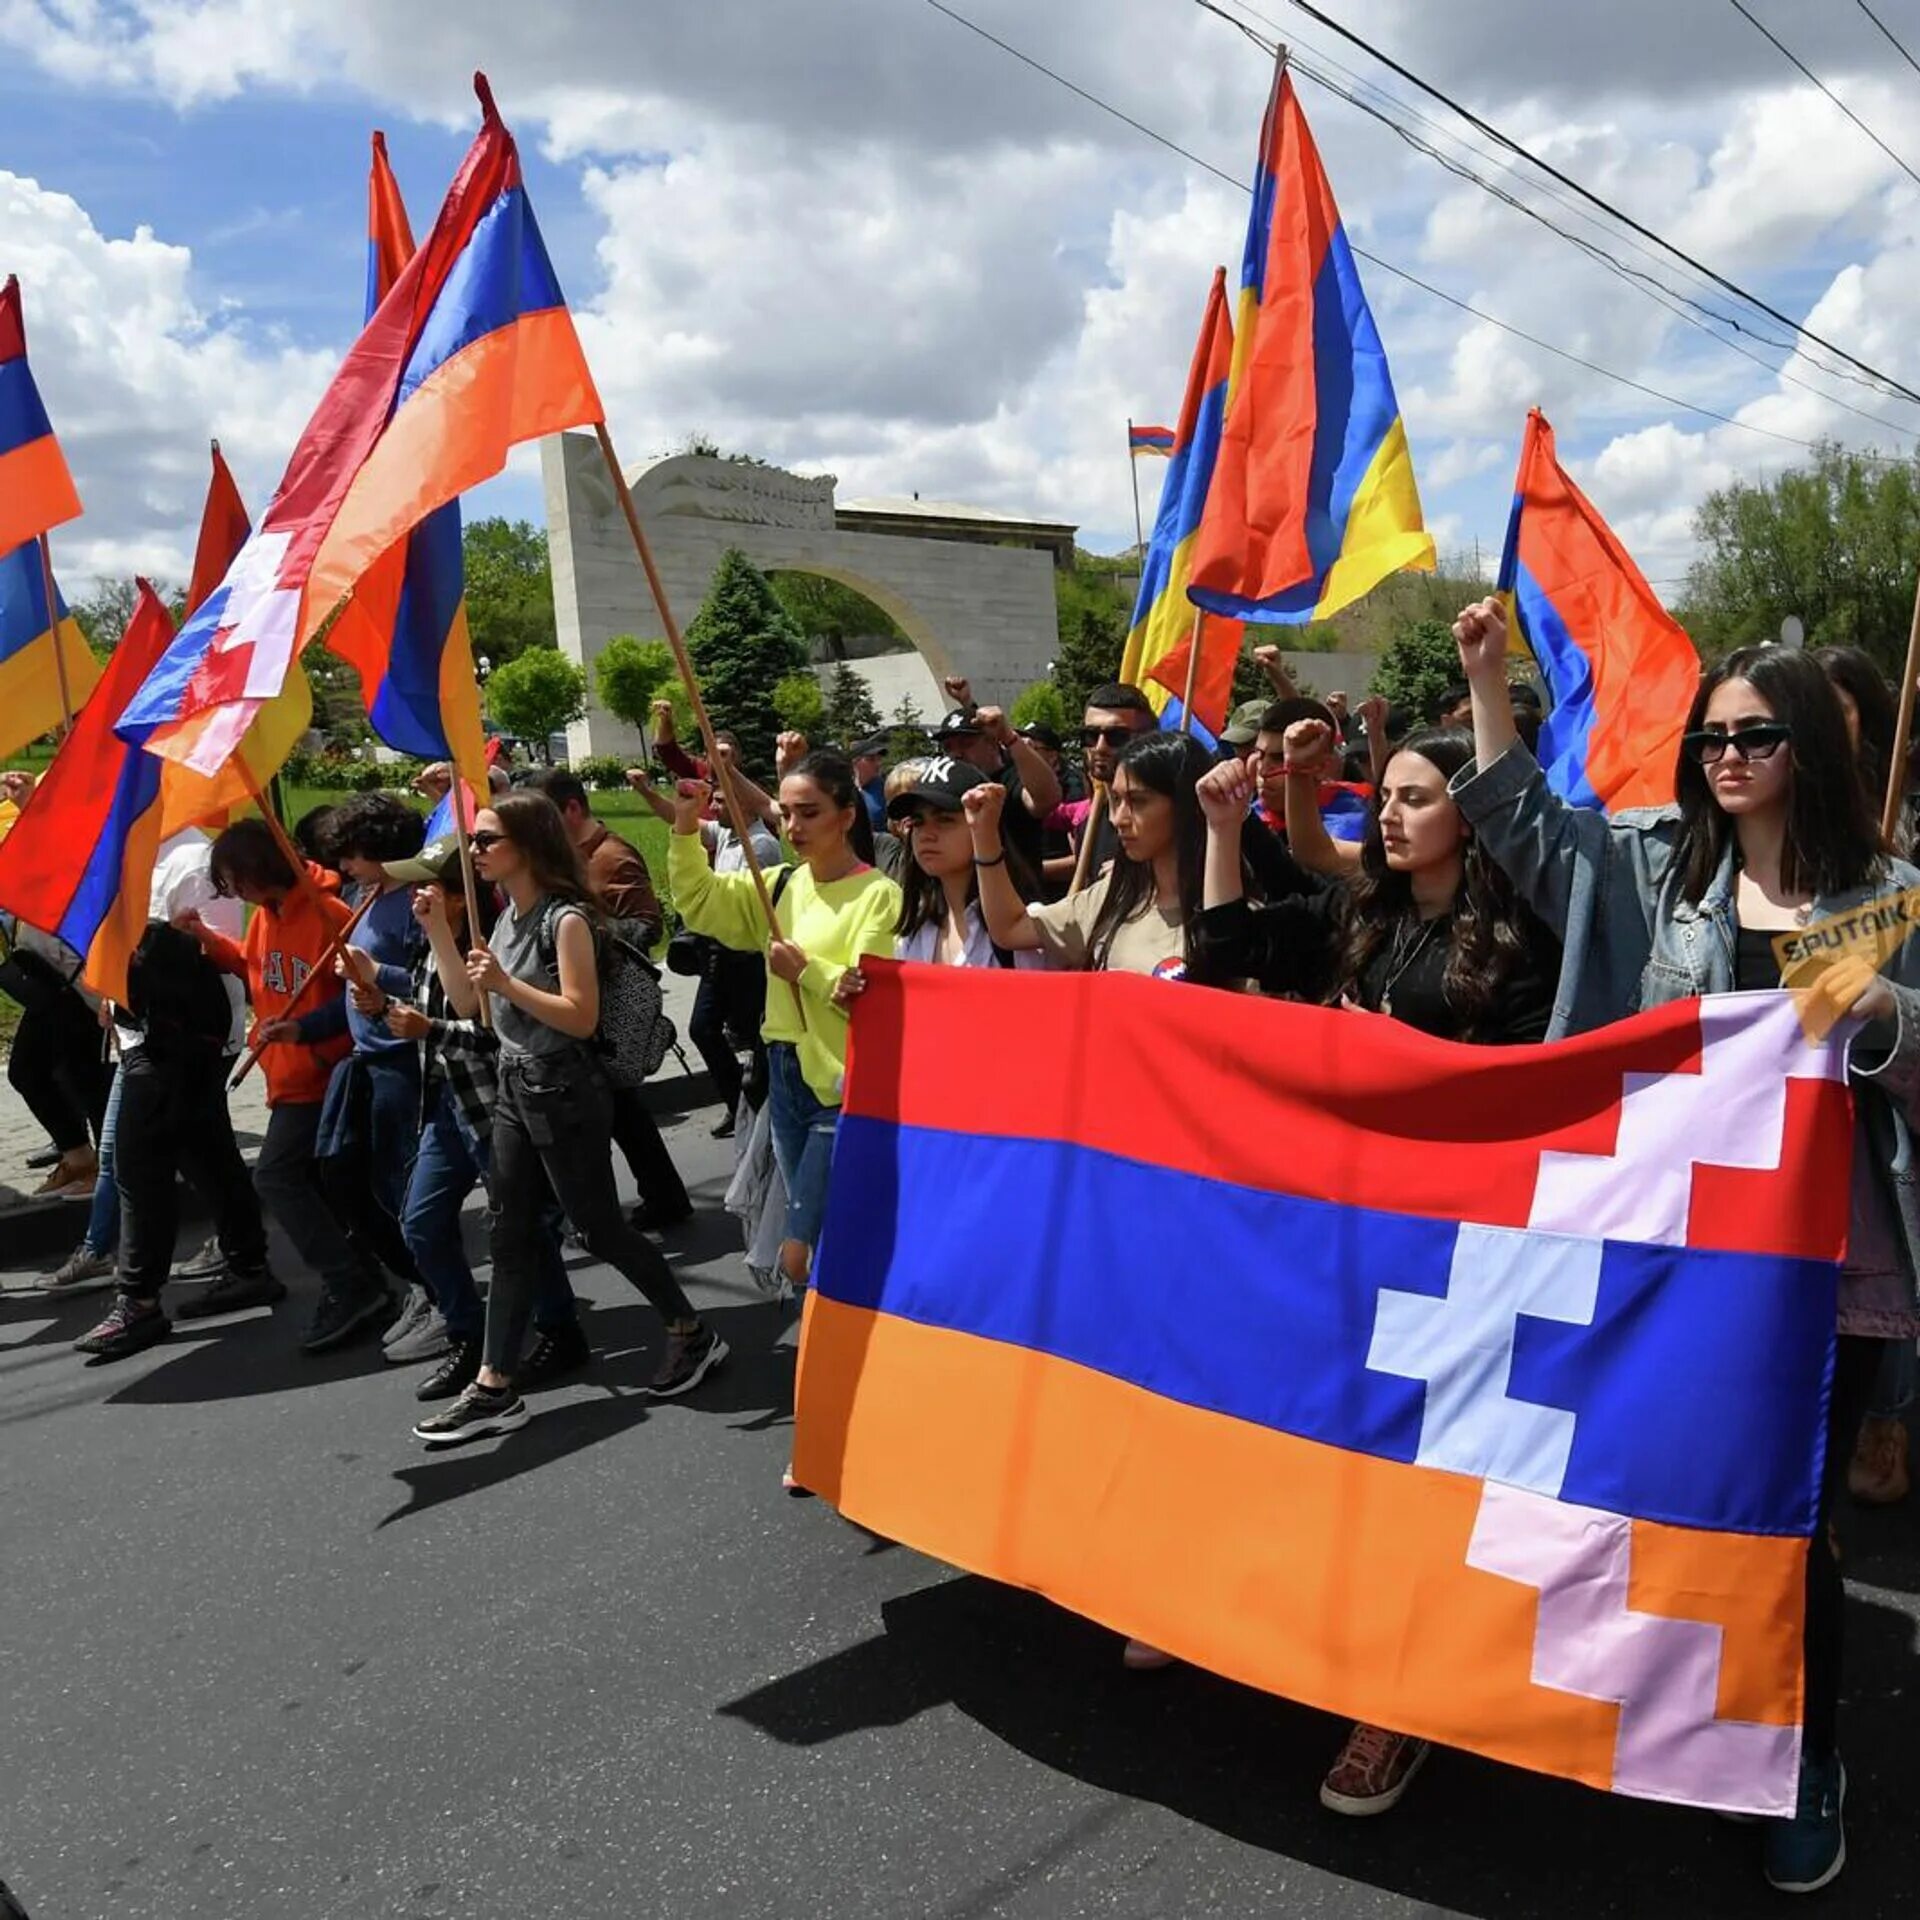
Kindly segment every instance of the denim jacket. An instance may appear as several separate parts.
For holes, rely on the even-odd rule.
[[[1676,807],[1627,811],[1612,817],[1570,806],[1554,793],[1524,744],[1516,743],[1484,772],[1467,769],[1452,782],[1452,796],[1484,845],[1527,903],[1563,941],[1564,959],[1547,1038],[1582,1032],[1659,1004],[1735,988],[1734,868],[1731,849],[1699,903],[1686,900],[1673,856],[1680,815]],[[1884,969],[1896,1004],[1896,1020],[1866,1028],[1853,1042],[1851,1074],[1861,1130],[1903,1230],[1910,1281],[1920,1269],[1920,1179],[1914,1166],[1909,1118],[1920,1083],[1920,949],[1909,940]],[[1920,870],[1889,858],[1877,883],[1815,900],[1813,918],[1843,913],[1885,893],[1920,885]]]

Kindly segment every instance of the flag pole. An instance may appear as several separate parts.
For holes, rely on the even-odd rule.
[[[456,759],[451,766],[453,808],[467,918],[467,935],[470,947],[480,944],[480,922],[477,878],[473,860],[470,832],[473,822],[467,818],[465,801],[468,790]],[[477,996],[478,1020],[483,1029],[491,1030],[493,1025],[488,994],[480,991]],[[479,796],[473,795],[477,814]]]
[[[1194,609],[1189,647],[1189,656],[1182,699],[1182,714],[1179,729],[1180,733],[1190,735],[1192,730],[1192,706],[1201,654],[1204,614],[1204,609],[1197,605]]]
[[[316,982],[330,975],[331,965],[374,902],[381,896],[371,891],[334,935],[305,980],[298,984],[278,1017],[290,1017],[295,1006],[305,997]],[[229,1094],[246,1079],[269,1042],[256,1040],[226,1084]]]
[[[1141,506],[1138,484],[1138,461],[1133,449],[1133,421],[1130,416],[1127,421],[1127,443],[1134,512],[1136,524],[1136,547],[1140,557],[1141,566],[1144,571],[1145,545]]]
[[[37,537],[45,599],[52,641],[63,720],[63,736],[71,731],[74,719],[66,661],[64,655],[56,589],[47,533],[43,531]]]
[[[293,840],[249,768],[236,753],[234,763],[239,769],[248,793],[268,828],[278,849],[294,875],[296,885],[317,903],[324,903],[326,896],[310,874],[305,856]]]
[[[1093,785],[1089,810],[1083,832],[1081,845],[1068,891],[1070,897],[1081,891],[1087,881],[1093,845],[1100,819],[1104,813],[1107,801],[1107,787],[1105,782],[1095,780]]]
[[[1897,722],[1888,771],[1888,784],[1881,821],[1883,842],[1892,849],[1906,788],[1906,763],[1911,737],[1917,682],[1920,678],[1920,578],[1917,578],[1915,604],[1897,713]]]
[[[657,566],[604,420],[597,422],[594,426],[600,449],[688,697],[726,812],[736,835],[772,938],[783,938],[764,874],[754,850],[743,805],[736,792],[731,764],[722,756],[682,633],[671,609]],[[804,1002],[797,982],[790,983],[795,1003],[805,1023]]]

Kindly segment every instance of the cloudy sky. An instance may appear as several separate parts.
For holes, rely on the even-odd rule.
[[[918,492],[1074,520],[1094,549],[1132,540],[1124,419],[1172,419],[1212,265],[1239,261],[1245,195],[988,45],[923,0],[478,0],[451,9],[381,0],[0,0],[0,271],[22,275],[36,370],[90,510],[58,543],[69,582],[101,570],[184,574],[210,434],[221,437],[257,509],[361,315],[367,132],[381,125],[422,231],[475,124],[468,74],[483,65],[521,142],[531,193],[630,463],[699,432],[787,465],[840,475],[842,495]],[[1794,461],[1812,437],[1904,448],[1920,410],[1748,336],[1739,354],[1312,83],[1301,90],[1355,243],[1520,330],[1737,425],[1654,400],[1363,265],[1442,548],[1497,548],[1525,408],[1546,408],[1566,456],[1658,585],[1677,588],[1702,492]],[[1874,366],[1920,388],[1920,188],[1722,0],[1323,0],[1323,9],[1653,228]],[[1235,178],[1250,172],[1270,66],[1256,46],[1188,0],[951,0],[968,17]],[[1902,155],[1920,166],[1920,81],[1855,0],[1748,0],[1753,10]],[[1318,65],[1336,60],[1455,134],[1460,123],[1281,0],[1220,0]],[[1471,163],[1685,295],[1724,311],[1731,303],[1560,208],[1482,154]],[[529,457],[474,507],[539,516],[536,463]],[[1920,0],[1872,0],[1881,20],[1920,57]]]

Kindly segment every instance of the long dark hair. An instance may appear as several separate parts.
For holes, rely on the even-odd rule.
[[[1789,726],[1792,773],[1781,862],[1781,885],[1792,891],[1828,895],[1867,884],[1874,877],[1881,851],[1878,827],[1856,766],[1842,707],[1822,665],[1801,651],[1782,647],[1745,647],[1728,655],[1704,673],[1686,722],[1688,733],[1700,729],[1712,694],[1729,681],[1746,681],[1765,701],[1776,719]],[[1704,770],[1682,747],[1676,781],[1681,820],[1674,853],[1685,897],[1696,904],[1704,897],[1726,855],[1733,828],[1713,797]]]
[[[822,790],[838,810],[851,809],[853,817],[847,837],[857,856],[868,865],[874,864],[877,856],[871,821],[850,760],[844,755],[830,749],[812,750],[789,770],[789,777],[806,777]]]
[[[1858,718],[1858,771],[1867,788],[1870,813],[1877,817],[1885,794],[1897,730],[1897,705],[1894,693],[1876,663],[1861,648],[1841,645],[1817,649],[1812,656],[1832,683],[1852,699]]]
[[[597,927],[602,914],[591,890],[580,854],[569,839],[562,814],[546,794],[530,789],[518,789],[493,798],[488,809],[496,814],[506,835],[524,859],[541,894],[582,907]]]
[[[1192,924],[1203,907],[1206,820],[1196,794],[1197,783],[1214,765],[1211,756],[1190,735],[1157,731],[1138,734],[1120,751],[1115,770],[1126,769],[1132,781],[1173,800],[1172,830],[1177,862],[1183,954],[1190,938]],[[1119,929],[1151,909],[1156,898],[1152,864],[1133,860],[1117,845],[1104,897],[1088,945],[1093,969],[1103,969]],[[1093,832],[1098,824],[1090,819],[1086,831]]]
[[[1498,1007],[1506,981],[1526,953],[1536,929],[1507,876],[1473,836],[1463,845],[1463,868],[1452,911],[1442,993],[1459,1023],[1459,1039],[1474,1041]],[[1346,888],[1343,934],[1327,1003],[1355,997],[1366,972],[1414,911],[1411,876],[1388,867],[1380,819],[1381,802],[1376,798],[1363,838],[1360,870]],[[1448,783],[1473,760],[1473,736],[1462,729],[1426,729],[1413,732],[1394,749],[1393,757],[1410,752],[1428,761]]]
[[[910,838],[906,844],[906,857],[896,878],[903,897],[895,935],[903,940],[911,937],[927,925],[939,925],[944,912],[945,894],[942,881],[919,866]],[[1007,875],[1022,901],[1031,902],[1037,898],[1040,890],[1035,877],[1023,856],[1004,837],[1002,842]],[[979,894],[978,871],[969,871],[967,902],[977,905]]]

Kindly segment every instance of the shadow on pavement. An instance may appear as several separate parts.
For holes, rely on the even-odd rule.
[[[1778,1903],[1760,1876],[1758,1832],[1699,1813],[1626,1800],[1455,1753],[1437,1753],[1400,1806],[1385,1819],[1346,1822],[1319,1807],[1316,1790],[1346,1731],[1336,1719],[1184,1667],[1137,1676],[1120,1668],[1118,1637],[1035,1596],[965,1575],[883,1604],[883,1633],[719,1708],[782,1743],[805,1746],[903,1722],[948,1703],[1035,1761],[1110,1793],[1153,1802],[1243,1844],[1445,1910],[1496,1920],[1538,1920],[1538,1915],[1630,1915],[1639,1920],[1772,1911]],[[1850,1771],[1849,1856],[1837,1909],[1865,1920],[1911,1914],[1920,1877],[1920,1825],[1912,1818],[1913,1688],[1920,1678],[1911,1617],[1855,1598],[1849,1603],[1849,1670],[1858,1681],[1842,1718]]]

